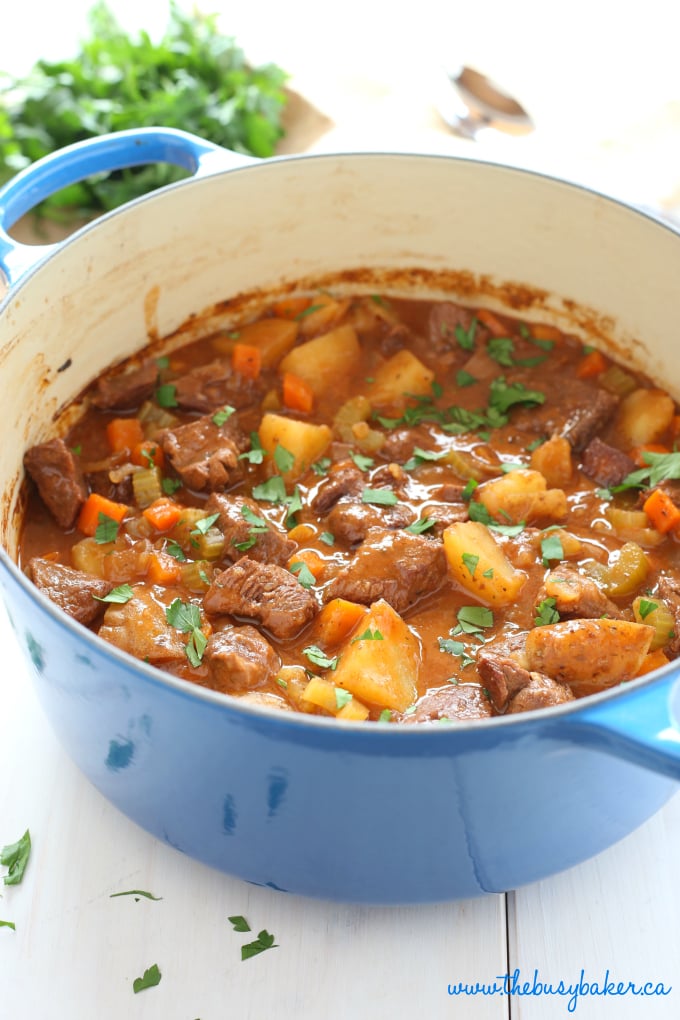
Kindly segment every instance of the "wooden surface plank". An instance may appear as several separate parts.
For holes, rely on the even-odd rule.
[[[432,1020],[462,1015],[471,1020],[507,1020],[507,1004],[500,998],[453,1001],[447,994],[448,983],[506,969],[505,899],[499,896],[452,904],[402,908],[371,908],[312,901],[256,887],[212,871],[153,839],[112,808],[77,771],[56,741],[38,704],[2,610],[0,617],[0,641],[8,657],[3,673],[0,724],[0,845],[13,841],[30,826],[34,850],[22,885],[1,890],[0,918],[16,922],[16,932],[0,928],[0,1018],[15,1020],[111,1020],[140,1017],[150,1020],[223,1020],[227,1014],[250,1020],[274,1017],[284,1020],[345,1020],[349,1017],[380,1020],[418,1013]],[[264,928],[275,935],[279,947],[241,963],[240,948]],[[161,985],[134,995],[131,982],[154,962],[162,969]],[[126,897],[111,899],[111,893],[138,888],[164,898],[159,902]],[[226,918],[239,913],[249,919],[254,935],[236,934]]]

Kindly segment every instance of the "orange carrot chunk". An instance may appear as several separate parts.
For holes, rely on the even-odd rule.
[[[112,452],[119,452],[132,449],[145,440],[141,422],[136,418],[114,418],[106,426],[107,439]]]
[[[660,489],[654,489],[643,504],[644,511],[657,531],[664,534],[680,525],[680,510],[667,493]]]
[[[508,327],[502,323],[500,319],[491,311],[483,308],[476,311],[476,318],[496,337],[506,337],[509,333]]]
[[[119,522],[123,519],[128,510],[127,505],[112,501],[97,493],[91,493],[81,509],[77,522],[77,528],[84,534],[90,537],[94,536],[100,521],[100,514]]]
[[[532,337],[537,340],[547,340],[555,342],[561,341],[563,334],[557,327],[548,324],[532,323],[530,329]]]
[[[345,640],[358,624],[368,611],[367,607],[341,598],[335,598],[326,604],[317,617],[316,630],[317,640],[325,647],[333,647]]]
[[[650,467],[645,457],[646,453],[669,454],[671,451],[667,445],[655,443],[648,443],[634,448],[630,451],[629,456],[638,467]]]
[[[181,581],[181,566],[173,557],[166,553],[162,552],[154,552],[150,558],[147,574],[147,579],[150,583],[165,586],[176,584]]]
[[[283,376],[282,387],[283,405],[289,409],[298,411],[304,413],[312,412],[314,400],[314,394],[310,384],[300,377],[290,372],[285,372]]]
[[[235,372],[247,378],[254,379],[258,377],[260,373],[262,364],[261,352],[258,347],[252,345],[240,343],[235,343],[232,354],[232,367]]]
[[[310,305],[311,299],[307,297],[299,297],[292,296],[283,298],[273,304],[272,309],[274,313],[277,317],[293,320]]]
[[[583,357],[576,370],[576,374],[579,379],[588,379],[600,374],[607,368],[608,362],[604,355],[599,351],[595,350],[590,352]]]
[[[144,467],[149,467],[156,466],[162,469],[164,465],[164,456],[163,451],[159,443],[151,440],[145,440],[136,444],[131,453],[131,461],[135,464]]]
[[[166,497],[162,497],[156,500],[143,510],[143,515],[156,530],[161,531],[166,531],[173,527],[179,520],[183,512],[183,508],[172,500]]]

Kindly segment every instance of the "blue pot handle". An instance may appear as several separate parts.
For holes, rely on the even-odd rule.
[[[677,726],[674,709],[680,706],[677,687],[679,677],[677,666],[657,679],[630,691],[625,697],[588,704],[571,718],[565,717],[562,723],[572,741],[600,750],[680,781],[680,730]],[[563,728],[562,735],[567,735]]]
[[[73,144],[43,158],[16,175],[0,191],[0,267],[11,287],[30,269],[61,245],[22,245],[8,236],[7,231],[25,214],[52,194],[93,174],[118,170],[155,162],[167,162],[184,168],[196,177],[256,161],[251,157],[235,153],[180,130],[160,127],[150,127],[111,133]]]

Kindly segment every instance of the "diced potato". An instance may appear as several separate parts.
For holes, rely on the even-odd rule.
[[[111,549],[110,543],[103,544],[97,543],[93,537],[87,537],[76,543],[71,550],[71,560],[74,567],[83,572],[99,578],[104,578],[104,558]]]
[[[531,468],[541,473],[546,480],[547,486],[561,488],[568,484],[572,476],[571,446],[564,437],[554,436],[534,450],[531,455]]]
[[[262,365],[264,369],[274,368],[295,344],[299,330],[299,322],[274,317],[262,319],[238,328],[238,342],[254,346],[260,350],[262,361]]]
[[[365,721],[369,715],[369,708],[352,696],[352,699],[336,713],[336,718],[341,720],[350,721]]]
[[[567,504],[565,492],[560,489],[547,489],[546,480],[542,474],[533,470],[518,469],[499,478],[490,480],[482,484],[475,491],[475,498],[484,505],[494,519],[504,523],[537,523],[547,520],[561,521],[567,514]]]
[[[662,648],[669,643],[675,632],[675,617],[669,606],[661,600],[653,596],[637,597],[633,603],[633,610],[635,618],[638,623],[644,623],[654,628],[654,637],[651,644],[651,652]]]
[[[434,373],[406,348],[397,352],[376,370],[373,383],[369,384],[366,392],[372,405],[402,406],[407,402],[409,395],[427,395],[431,393],[431,384],[434,379]]]
[[[449,569],[458,584],[477,598],[494,606],[505,606],[515,601],[527,578],[525,573],[514,568],[493,536],[482,523],[471,521],[453,523],[445,529],[442,536]],[[468,557],[478,557],[476,563]]]
[[[297,665],[282,665],[279,670],[274,683],[280,688],[282,694],[296,711],[312,714],[317,713],[317,706],[304,699],[304,693],[309,682],[309,677],[304,667]]]
[[[331,682],[325,679],[318,677],[312,677],[308,682],[302,696],[303,700],[332,714],[336,713],[338,709],[336,697],[336,686]]]
[[[104,617],[104,621],[99,631],[99,636],[139,659],[155,663],[166,662],[175,659],[184,660],[187,636],[167,622],[165,608],[156,601],[151,592],[142,588],[135,590],[135,597],[124,604],[112,604],[107,607]],[[172,601],[169,594],[168,604]]]
[[[658,389],[636,389],[622,400],[618,410],[617,425],[618,431],[625,437],[632,448],[654,442],[660,438],[671,425],[674,415],[674,404],[672,399],[665,391]]]
[[[349,691],[362,702],[402,712],[413,703],[417,694],[417,683],[420,660],[420,652],[418,640],[401,618],[385,600],[379,600],[371,605],[361,624],[361,634],[370,631],[373,638],[351,638],[342,650],[333,678],[336,685]]]
[[[655,634],[654,628],[643,624],[603,618],[595,619],[563,621],[555,624],[537,627],[528,633],[525,651],[529,670],[543,673],[556,680],[569,684],[578,697],[599,691],[636,676],[642,667]]]
[[[556,528],[550,533],[559,539],[562,546],[563,554],[565,559],[573,558],[579,555],[584,545],[579,538],[573,534],[561,528]]]
[[[645,658],[636,676],[641,676],[657,669],[661,668],[670,661],[664,653],[662,649],[651,650]]]
[[[262,418],[259,429],[259,439],[264,450],[272,457],[278,444],[293,455],[295,459],[291,468],[283,474],[284,480],[291,481],[301,476],[312,464],[322,456],[332,441],[332,430],[326,425],[319,425],[290,418],[268,411]]]
[[[306,309],[300,316],[299,323],[300,332],[305,336],[312,336],[330,328],[341,319],[348,308],[350,303],[349,299],[335,299],[330,294],[320,293],[312,298],[308,307],[311,311]]]
[[[315,640],[324,648],[336,647],[352,633],[368,611],[367,607],[341,598],[335,598],[326,604],[319,613],[315,623]]]
[[[334,389],[341,384],[342,379],[348,376],[356,365],[360,356],[360,346],[355,330],[350,325],[344,325],[294,348],[284,357],[279,366],[279,371],[293,373],[308,383],[317,398],[330,388]]]
[[[284,711],[292,711],[291,707],[283,697],[280,697],[271,692],[261,691],[249,691],[238,696],[241,701],[267,708],[274,708]]]

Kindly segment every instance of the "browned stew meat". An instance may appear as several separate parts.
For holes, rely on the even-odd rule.
[[[66,437],[51,439],[28,450],[23,461],[31,483],[21,550],[23,566],[35,584],[63,610],[119,649],[185,679],[258,704],[349,720],[400,723],[459,722],[559,705],[621,683],[660,666],[680,653],[680,453],[675,451],[680,415],[668,394],[550,325],[533,324],[456,304],[363,296],[350,299],[321,294],[278,301],[257,320],[182,347],[168,356],[115,368],[90,388],[86,414]]]

